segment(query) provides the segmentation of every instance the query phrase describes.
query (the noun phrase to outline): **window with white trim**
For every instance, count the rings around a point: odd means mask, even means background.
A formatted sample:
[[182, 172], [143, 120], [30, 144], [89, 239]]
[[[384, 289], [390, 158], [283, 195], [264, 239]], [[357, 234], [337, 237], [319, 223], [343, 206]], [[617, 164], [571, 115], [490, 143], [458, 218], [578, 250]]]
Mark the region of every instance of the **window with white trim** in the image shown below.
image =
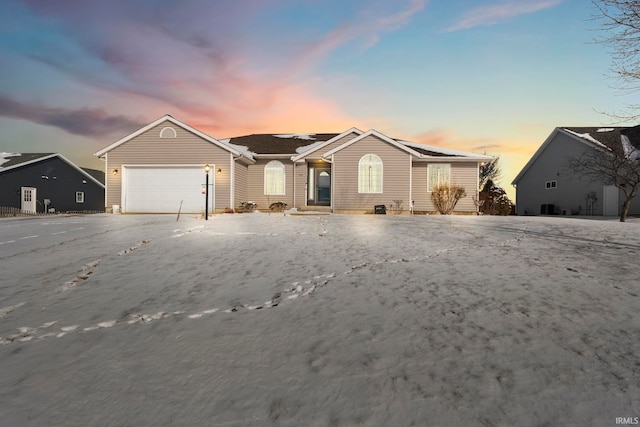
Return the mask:
[[451, 164], [441, 163], [430, 163], [428, 166], [428, 191], [432, 192], [435, 187], [440, 186], [446, 186], [450, 185], [451, 173]]
[[557, 188], [557, 181], [548, 181], [546, 182], [545, 183], [545, 188], [548, 189], [553, 189]]
[[84, 203], [84, 197], [85, 193], [83, 192], [76, 192], [76, 203]]
[[383, 193], [383, 163], [380, 157], [374, 154], [366, 154], [360, 159], [358, 168], [358, 193]]
[[160, 132], [160, 138], [176, 138], [177, 136], [177, 134], [174, 128], [170, 127], [164, 127]]
[[264, 195], [285, 195], [285, 167], [283, 163], [277, 160], [273, 160], [265, 165], [264, 174]]

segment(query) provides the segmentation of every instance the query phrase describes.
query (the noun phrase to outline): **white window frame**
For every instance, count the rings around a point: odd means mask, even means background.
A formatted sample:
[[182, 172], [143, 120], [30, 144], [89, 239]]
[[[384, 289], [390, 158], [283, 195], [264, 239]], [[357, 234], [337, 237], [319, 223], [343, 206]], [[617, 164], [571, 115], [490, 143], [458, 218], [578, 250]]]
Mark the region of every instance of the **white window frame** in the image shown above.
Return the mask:
[[358, 194], [383, 194], [383, 181], [384, 168], [382, 159], [378, 155], [369, 153], [361, 157], [358, 164]]
[[84, 203], [85, 201], [85, 193], [82, 191], [76, 191], [76, 203]]
[[286, 191], [286, 171], [285, 166], [281, 161], [275, 160], [271, 160], [265, 165], [264, 172], [264, 195], [285, 195]]
[[[429, 163], [427, 170], [427, 191], [432, 192], [434, 187], [441, 185], [451, 185], [451, 163]], [[433, 179], [432, 173], [436, 173], [436, 180]]]
[[[174, 128], [172, 127], [164, 127], [160, 132], [159, 137], [162, 138], [177, 138], [177, 134]], [[168, 136], [166, 131], [171, 131], [169, 135]]]
[[556, 189], [557, 187], [557, 181], [555, 180], [551, 181], [549, 181], [545, 182], [545, 189], [549, 190], [552, 189]]

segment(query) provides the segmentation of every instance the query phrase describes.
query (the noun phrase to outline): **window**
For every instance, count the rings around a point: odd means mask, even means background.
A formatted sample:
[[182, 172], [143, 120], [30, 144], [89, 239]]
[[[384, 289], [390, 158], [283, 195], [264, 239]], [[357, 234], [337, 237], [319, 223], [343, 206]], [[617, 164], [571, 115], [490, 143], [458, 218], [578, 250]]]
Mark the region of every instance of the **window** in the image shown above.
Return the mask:
[[557, 181], [547, 181], [545, 184], [545, 188], [548, 189], [555, 189], [557, 186]]
[[451, 164], [428, 164], [428, 191], [432, 192], [435, 187], [443, 185], [447, 186], [450, 185], [451, 168]]
[[76, 192], [76, 203], [84, 203], [84, 192]]
[[383, 164], [381, 158], [374, 154], [367, 154], [362, 157], [359, 162], [358, 181], [358, 193], [383, 193]]
[[285, 195], [285, 167], [282, 162], [274, 160], [266, 164], [264, 172], [264, 195]]
[[176, 138], [177, 136], [175, 129], [171, 127], [166, 127], [162, 129], [160, 133], [160, 138]]

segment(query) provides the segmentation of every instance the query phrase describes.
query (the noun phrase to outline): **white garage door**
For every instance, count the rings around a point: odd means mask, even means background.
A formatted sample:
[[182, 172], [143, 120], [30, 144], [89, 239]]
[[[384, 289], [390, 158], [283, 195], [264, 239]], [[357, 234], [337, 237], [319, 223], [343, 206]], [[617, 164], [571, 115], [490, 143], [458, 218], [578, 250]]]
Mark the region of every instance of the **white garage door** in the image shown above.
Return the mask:
[[[203, 192], [205, 181], [205, 174], [202, 167], [163, 167], [125, 166], [123, 173], [123, 212], [128, 213], [177, 213], [182, 203], [181, 212], [186, 213], [204, 213], [205, 207], [205, 196]], [[213, 211], [213, 173], [209, 178], [209, 211]]]

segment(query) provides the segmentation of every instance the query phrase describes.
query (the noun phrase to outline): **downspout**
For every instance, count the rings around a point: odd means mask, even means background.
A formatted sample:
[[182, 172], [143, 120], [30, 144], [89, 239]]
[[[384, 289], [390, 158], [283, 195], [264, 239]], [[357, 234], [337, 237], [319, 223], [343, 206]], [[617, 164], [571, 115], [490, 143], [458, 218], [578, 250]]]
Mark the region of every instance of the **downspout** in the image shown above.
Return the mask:
[[107, 205], [108, 199], [108, 183], [109, 177], [108, 170], [108, 153], [105, 153], [105, 191], [104, 200], [105, 212], [107, 211], [108, 203]]
[[296, 208], [296, 191], [297, 187], [296, 186], [296, 163], [297, 162], [293, 161], [293, 204], [292, 208]]
[[331, 201], [330, 205], [331, 213], [334, 213], [334, 198], [335, 178], [335, 168], [334, 153], [332, 153], [331, 158], [331, 193], [330, 198], [331, 196]]
[[475, 189], [476, 195], [476, 202], [477, 200], [476, 207], [476, 215], [479, 215], [479, 208], [480, 204], [479, 193], [480, 192], [479, 185], [479, 179], [480, 168], [481, 162], [477, 162], [476, 177], [476, 191]]
[[412, 178], [413, 172], [412, 167], [413, 159], [411, 155], [409, 153], [409, 170], [410, 174], [409, 179], [409, 198], [408, 202], [409, 208], [411, 214], [413, 213], [413, 209], [412, 188]]
[[230, 174], [229, 178], [230, 182], [230, 204], [229, 208], [234, 211], [235, 199], [235, 160], [233, 155], [234, 154], [230, 152]]

